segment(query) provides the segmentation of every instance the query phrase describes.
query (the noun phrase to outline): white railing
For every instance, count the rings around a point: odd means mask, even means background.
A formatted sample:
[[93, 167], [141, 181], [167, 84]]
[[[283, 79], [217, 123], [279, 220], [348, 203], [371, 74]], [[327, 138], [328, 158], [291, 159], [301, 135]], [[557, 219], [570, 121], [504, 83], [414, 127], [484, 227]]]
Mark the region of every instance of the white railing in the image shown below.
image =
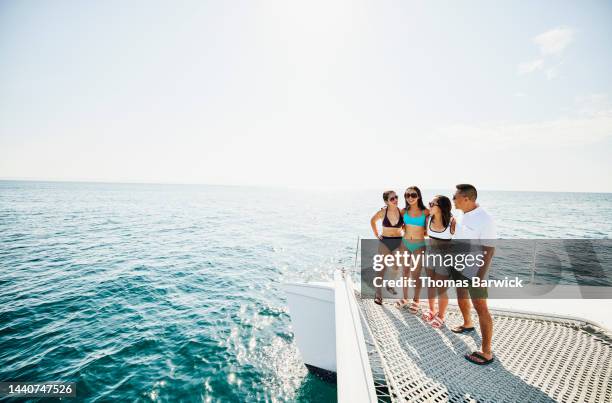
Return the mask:
[[349, 274], [343, 270], [335, 273], [335, 316], [336, 338], [336, 354], [338, 401], [344, 403], [376, 402], [377, 400], [372, 374], [359, 313], [359, 309], [356, 303], [352, 280]]

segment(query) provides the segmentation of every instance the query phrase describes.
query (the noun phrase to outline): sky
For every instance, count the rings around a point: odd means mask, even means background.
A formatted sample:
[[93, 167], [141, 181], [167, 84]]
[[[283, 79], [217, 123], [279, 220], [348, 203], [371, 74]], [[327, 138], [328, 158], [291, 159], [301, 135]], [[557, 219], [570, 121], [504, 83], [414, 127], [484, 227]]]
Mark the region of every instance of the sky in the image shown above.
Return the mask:
[[5, 1], [0, 2], [0, 179], [19, 179], [283, 186], [313, 188], [385, 188], [391, 185], [451, 188], [457, 183], [473, 183], [480, 189], [612, 192], [612, 51], [612, 2], [600, 1], [467, 2], [349, 1], [163, 1]]

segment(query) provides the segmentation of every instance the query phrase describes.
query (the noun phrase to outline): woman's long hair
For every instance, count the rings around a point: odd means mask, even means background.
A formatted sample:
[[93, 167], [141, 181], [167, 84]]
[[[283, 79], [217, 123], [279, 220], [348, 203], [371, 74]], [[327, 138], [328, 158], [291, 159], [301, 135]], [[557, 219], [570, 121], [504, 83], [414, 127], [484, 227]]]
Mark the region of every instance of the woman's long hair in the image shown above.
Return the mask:
[[449, 198], [443, 195], [438, 195], [434, 197], [437, 199], [437, 204], [441, 211], [442, 215], [442, 223], [445, 229], [450, 223], [452, 215], [451, 211], [452, 207], [451, 202]]
[[423, 211], [426, 209], [422, 199], [422, 195], [420, 189], [416, 186], [411, 186], [406, 189], [404, 196], [405, 198], [406, 208], [406, 212], [409, 211], [410, 205], [408, 202], [408, 199], [406, 195], [410, 190], [414, 190], [417, 193], [418, 197], [417, 205], [420, 210]]

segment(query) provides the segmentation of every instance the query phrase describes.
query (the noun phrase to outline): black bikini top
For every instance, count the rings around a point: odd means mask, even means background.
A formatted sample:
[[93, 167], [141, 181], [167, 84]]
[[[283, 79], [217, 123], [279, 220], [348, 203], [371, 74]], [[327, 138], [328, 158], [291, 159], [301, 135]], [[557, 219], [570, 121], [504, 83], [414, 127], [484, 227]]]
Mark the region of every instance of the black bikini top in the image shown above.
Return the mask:
[[397, 228], [401, 228], [404, 225], [403, 218], [398, 208], [399, 221], [394, 225], [391, 224], [387, 216], [388, 208], [386, 208], [384, 218], [382, 223], [383, 227]]

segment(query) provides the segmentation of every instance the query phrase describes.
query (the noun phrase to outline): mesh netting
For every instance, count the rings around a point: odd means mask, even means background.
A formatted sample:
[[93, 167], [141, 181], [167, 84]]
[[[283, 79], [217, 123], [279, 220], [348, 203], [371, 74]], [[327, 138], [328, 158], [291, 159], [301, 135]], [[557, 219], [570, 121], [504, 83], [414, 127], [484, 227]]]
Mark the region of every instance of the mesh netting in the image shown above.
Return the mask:
[[[497, 360], [487, 366], [477, 366], [464, 359], [464, 354], [480, 349], [479, 331], [461, 335], [452, 333], [449, 328], [462, 323], [460, 312], [453, 306], [449, 307], [446, 326], [438, 331], [404, 309], [400, 310], [386, 303], [381, 307], [368, 300], [357, 299], [367, 325], [366, 333], [370, 333], [386, 379], [388, 391], [382, 400], [421, 402], [462, 402], [466, 401], [517, 402], [612, 402], [612, 337], [604, 330], [580, 321], [558, 319], [551, 317], [492, 311], [494, 322], [493, 350]], [[477, 317], [474, 313], [475, 325], [478, 330]]]

